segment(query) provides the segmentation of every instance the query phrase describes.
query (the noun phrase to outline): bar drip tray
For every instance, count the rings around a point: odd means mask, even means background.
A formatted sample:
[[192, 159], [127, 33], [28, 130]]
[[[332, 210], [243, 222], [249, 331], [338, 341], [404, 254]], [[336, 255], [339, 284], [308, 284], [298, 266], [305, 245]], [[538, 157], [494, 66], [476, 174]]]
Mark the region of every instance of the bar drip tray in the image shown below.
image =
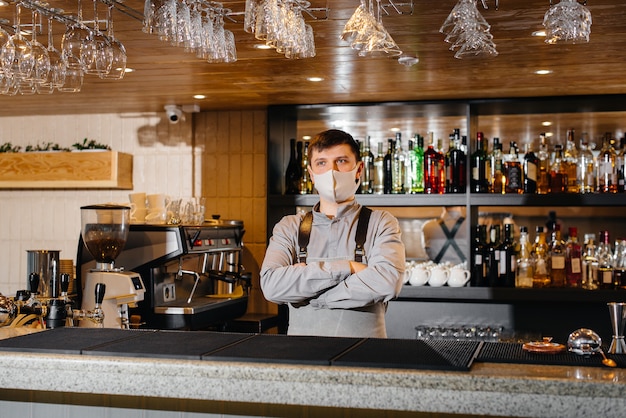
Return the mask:
[[196, 296], [189, 304], [185, 301], [177, 300], [165, 303], [159, 306], [154, 307], [154, 314], [177, 315], [192, 315], [221, 308], [230, 305], [242, 303], [247, 305], [247, 297], [218, 298], [214, 298], [210, 296]]

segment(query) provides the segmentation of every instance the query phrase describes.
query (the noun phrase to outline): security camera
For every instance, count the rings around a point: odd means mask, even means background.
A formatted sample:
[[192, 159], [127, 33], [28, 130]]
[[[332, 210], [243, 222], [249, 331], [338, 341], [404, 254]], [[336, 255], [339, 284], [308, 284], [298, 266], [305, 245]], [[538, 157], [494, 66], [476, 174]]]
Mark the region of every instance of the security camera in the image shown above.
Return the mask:
[[183, 117], [183, 113], [182, 109], [178, 106], [174, 105], [165, 105], [164, 107], [168, 120], [171, 124], [175, 124], [179, 122]]

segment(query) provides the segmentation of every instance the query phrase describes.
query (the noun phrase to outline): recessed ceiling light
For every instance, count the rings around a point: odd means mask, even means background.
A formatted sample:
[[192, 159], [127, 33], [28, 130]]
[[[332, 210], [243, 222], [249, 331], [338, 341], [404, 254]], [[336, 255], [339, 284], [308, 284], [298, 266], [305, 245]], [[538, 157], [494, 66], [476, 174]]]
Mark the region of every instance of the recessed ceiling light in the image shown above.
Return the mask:
[[400, 132], [400, 128], [394, 127], [395, 128], [391, 128], [390, 131], [393, 132]]
[[540, 124], [543, 126], [551, 126], [552, 124], [553, 123], [549, 121], [545, 121]]
[[541, 70], [537, 70], [536, 69], [535, 74], [540, 75], [544, 75], [551, 74], [552, 72], [552, 70], [548, 70], [545, 69]]
[[552, 137], [553, 135], [553, 133], [551, 132], [546, 132], [545, 135], [545, 137]]
[[538, 30], [531, 33], [531, 36], [538, 37], [545, 37], [546, 35], [546, 34], [545, 30]]
[[306, 135], [301, 138], [304, 140], [309, 140], [312, 138], [310, 137], [312, 136]]
[[263, 50], [268, 49], [272, 49], [272, 47], [268, 45], [264, 44], [256, 44], [252, 47], [256, 49], [261, 49]]
[[202, 94], [197, 94], [192, 97], [195, 99], [201, 100], [206, 98], [206, 96]]
[[[135, 71], [133, 68], [126, 67], [124, 70], [125, 73], [131, 73]], [[117, 70], [121, 69], [119, 68], [115, 69]]]
[[320, 82], [324, 80], [322, 77], [308, 77], [307, 80], [311, 82]]

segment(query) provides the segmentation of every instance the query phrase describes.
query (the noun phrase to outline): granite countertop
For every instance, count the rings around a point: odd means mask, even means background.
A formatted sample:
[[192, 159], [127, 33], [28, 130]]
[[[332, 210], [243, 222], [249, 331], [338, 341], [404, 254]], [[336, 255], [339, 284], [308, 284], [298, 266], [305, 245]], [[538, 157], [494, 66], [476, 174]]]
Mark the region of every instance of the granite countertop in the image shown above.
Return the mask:
[[544, 366], [486, 363], [474, 363], [469, 372], [437, 371], [265, 363], [166, 359], [4, 352], [0, 357], [0, 387], [4, 389], [160, 398], [330, 407], [493, 415], [562, 417], [583, 416], [622, 417], [626, 407], [626, 370], [596, 367]]

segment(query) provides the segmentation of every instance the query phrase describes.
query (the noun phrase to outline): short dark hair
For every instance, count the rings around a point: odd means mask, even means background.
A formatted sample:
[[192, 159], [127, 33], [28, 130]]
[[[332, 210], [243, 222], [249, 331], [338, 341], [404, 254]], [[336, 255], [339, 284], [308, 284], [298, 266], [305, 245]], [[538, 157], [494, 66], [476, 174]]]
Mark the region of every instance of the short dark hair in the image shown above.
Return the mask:
[[346, 144], [350, 147], [355, 156], [357, 161], [361, 161], [360, 148], [358, 144], [351, 135], [341, 130], [331, 129], [318, 133], [309, 143], [309, 155], [313, 149], [314, 151], [320, 152], [328, 148], [338, 145]]

